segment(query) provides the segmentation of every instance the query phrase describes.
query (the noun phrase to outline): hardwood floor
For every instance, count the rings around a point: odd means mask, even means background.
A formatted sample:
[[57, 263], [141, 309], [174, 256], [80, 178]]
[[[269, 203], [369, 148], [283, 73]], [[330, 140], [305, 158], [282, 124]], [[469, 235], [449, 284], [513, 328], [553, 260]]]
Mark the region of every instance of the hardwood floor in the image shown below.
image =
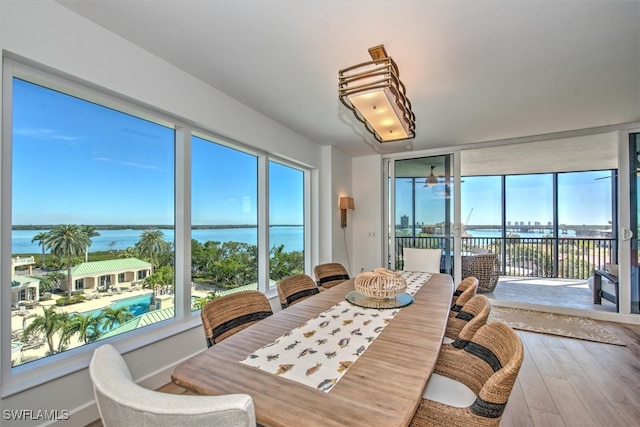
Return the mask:
[[501, 427], [573, 427], [604, 427], [624, 427], [637, 425], [640, 417], [640, 326], [609, 322], [597, 321], [622, 340], [627, 346], [618, 346], [562, 337], [519, 331], [525, 347], [525, 358], [501, 422]]
[[[525, 347], [525, 358], [516, 383], [509, 400], [500, 427], [625, 427], [638, 425], [640, 418], [640, 326], [609, 322], [598, 321], [598, 323], [620, 338], [627, 346], [604, 344], [569, 338], [518, 331]], [[185, 390], [169, 382], [157, 390], [168, 393], [185, 394]], [[102, 427], [99, 420], [88, 425], [92, 427]]]

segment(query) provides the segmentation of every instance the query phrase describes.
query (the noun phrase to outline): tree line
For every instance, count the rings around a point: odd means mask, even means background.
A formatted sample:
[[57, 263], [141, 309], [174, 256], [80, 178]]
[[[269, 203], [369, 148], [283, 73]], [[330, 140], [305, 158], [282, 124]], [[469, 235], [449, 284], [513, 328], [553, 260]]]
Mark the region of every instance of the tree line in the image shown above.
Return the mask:
[[[199, 242], [193, 238], [191, 246], [192, 254], [192, 281], [201, 284], [211, 286], [212, 291], [209, 297], [197, 300], [193, 309], [198, 309], [208, 300], [216, 297], [216, 290], [236, 287], [256, 282], [258, 269], [257, 246], [241, 242]], [[32, 321], [23, 331], [23, 341], [27, 342], [33, 335], [42, 335], [46, 340], [50, 354], [65, 350], [74, 335], [86, 343], [99, 339], [101, 335], [134, 317], [127, 308], [114, 309], [106, 307], [99, 315], [70, 314], [59, 310], [54, 306], [44, 309], [43, 315], [31, 315]], [[41, 277], [41, 293], [51, 290], [66, 281], [69, 299], [73, 290], [72, 266], [88, 261], [91, 238], [99, 236], [95, 226], [62, 224], [51, 227], [50, 231], [37, 233], [32, 240], [42, 247], [42, 268], [53, 267]], [[150, 262], [153, 268], [152, 273], [143, 280], [142, 286], [155, 290], [158, 286], [172, 293], [175, 281], [173, 244], [164, 240], [162, 230], [149, 229], [142, 231], [139, 240], [134, 246], [111, 255], [120, 258], [135, 257]], [[286, 252], [283, 245], [272, 247], [270, 251], [270, 276], [272, 280], [278, 280], [287, 276], [304, 272], [304, 257], [301, 251]], [[66, 267], [66, 275], [55, 268]], [[50, 256], [45, 265], [46, 251], [50, 251]]]

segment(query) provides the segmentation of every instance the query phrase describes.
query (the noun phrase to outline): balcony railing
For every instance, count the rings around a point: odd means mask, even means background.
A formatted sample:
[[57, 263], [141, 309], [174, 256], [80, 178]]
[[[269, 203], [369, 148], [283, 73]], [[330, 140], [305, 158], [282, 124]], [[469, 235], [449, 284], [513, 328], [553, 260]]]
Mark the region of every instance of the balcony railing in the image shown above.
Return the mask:
[[[609, 263], [617, 263], [615, 248], [618, 240], [610, 238], [555, 238], [549, 237], [533, 238], [511, 237], [504, 238], [488, 237], [463, 237], [461, 251], [467, 252], [474, 248], [483, 248], [500, 255], [501, 275], [528, 277], [579, 279], [587, 279], [592, 273], [594, 268], [600, 268]], [[396, 237], [396, 268], [402, 267], [402, 247], [441, 248], [453, 252], [453, 238], [441, 237]], [[452, 257], [449, 262], [444, 257], [440, 267], [443, 272], [451, 273], [453, 269]]]
[[35, 264], [35, 260], [33, 256], [24, 257], [16, 256], [11, 259], [12, 263], [12, 265], [17, 266], [25, 265], [30, 264]]

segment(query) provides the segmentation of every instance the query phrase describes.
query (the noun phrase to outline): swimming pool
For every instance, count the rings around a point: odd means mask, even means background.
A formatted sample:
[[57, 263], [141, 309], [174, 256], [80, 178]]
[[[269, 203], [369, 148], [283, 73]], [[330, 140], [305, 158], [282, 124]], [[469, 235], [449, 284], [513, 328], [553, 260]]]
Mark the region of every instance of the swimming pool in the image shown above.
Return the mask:
[[[149, 312], [149, 305], [151, 305], [153, 293], [150, 293], [122, 299], [113, 302], [106, 307], [115, 309], [127, 307], [133, 316], [137, 316]], [[86, 315], [97, 316], [103, 312], [104, 308], [103, 308], [80, 313]]]
[[128, 298], [116, 301], [108, 306], [111, 308], [118, 309], [116, 308], [128, 307], [130, 312], [135, 316], [136, 316], [149, 312], [149, 306], [152, 302], [152, 293], [142, 295]]

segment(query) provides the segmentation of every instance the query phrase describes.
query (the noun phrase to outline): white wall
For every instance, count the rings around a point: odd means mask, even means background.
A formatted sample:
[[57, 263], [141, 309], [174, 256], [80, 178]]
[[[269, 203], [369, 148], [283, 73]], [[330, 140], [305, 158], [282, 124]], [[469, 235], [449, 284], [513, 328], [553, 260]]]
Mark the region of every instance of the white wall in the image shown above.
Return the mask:
[[370, 156], [353, 158], [352, 184], [355, 209], [352, 215], [353, 220], [350, 224], [353, 241], [353, 273], [357, 275], [361, 270], [370, 271], [379, 267], [386, 267], [387, 263], [383, 259], [384, 232], [382, 223], [383, 217], [383, 169], [382, 158], [379, 154]]
[[317, 168], [320, 155], [317, 145], [276, 122], [251, 109], [164, 61], [78, 15], [55, 2], [45, 1], [1, 2], [1, 49], [99, 86], [180, 117], [224, 137], [249, 144], [256, 140], [262, 149]]
[[[351, 164], [348, 156], [328, 148], [322, 152], [319, 146], [183, 72], [83, 18], [54, 2], [46, 1], [0, 2], [0, 48], [5, 56], [23, 58], [81, 80], [89, 82], [116, 94], [122, 94], [136, 101], [159, 109], [226, 138], [248, 144], [257, 143], [261, 149], [318, 169], [319, 195], [317, 205], [327, 207], [314, 211], [315, 259], [323, 257], [316, 248], [327, 248], [325, 255], [340, 262], [346, 261], [343, 247], [333, 246], [333, 242], [342, 242], [337, 197], [342, 193], [351, 195]], [[56, 423], [62, 425], [83, 425], [98, 418], [87, 370], [82, 369], [66, 376], [0, 399], [0, 410], [11, 409], [46, 409], [71, 410], [71, 421]], [[205, 348], [200, 322], [192, 321], [185, 325], [176, 327], [172, 335], [165, 333], [162, 340], [141, 348], [132, 349], [121, 345], [134, 377], [150, 387], [156, 387], [169, 381], [172, 365]], [[20, 426], [40, 425], [35, 422], [19, 422]], [[6, 310], [0, 314], [4, 320], [10, 318]], [[333, 173], [325, 180], [325, 168]], [[326, 190], [322, 187], [326, 181], [331, 186]], [[10, 425], [4, 419], [1, 425]]]
[[323, 146], [322, 151], [322, 169], [325, 173], [321, 181], [321, 199], [325, 201], [320, 207], [324, 229], [326, 233], [325, 238], [321, 240], [318, 263], [335, 262], [343, 264], [353, 275], [352, 246], [352, 232], [354, 220], [354, 211], [347, 211], [347, 227], [343, 229], [341, 225], [341, 213], [338, 207], [339, 197], [344, 196], [353, 197], [352, 188], [351, 157], [333, 146]]

